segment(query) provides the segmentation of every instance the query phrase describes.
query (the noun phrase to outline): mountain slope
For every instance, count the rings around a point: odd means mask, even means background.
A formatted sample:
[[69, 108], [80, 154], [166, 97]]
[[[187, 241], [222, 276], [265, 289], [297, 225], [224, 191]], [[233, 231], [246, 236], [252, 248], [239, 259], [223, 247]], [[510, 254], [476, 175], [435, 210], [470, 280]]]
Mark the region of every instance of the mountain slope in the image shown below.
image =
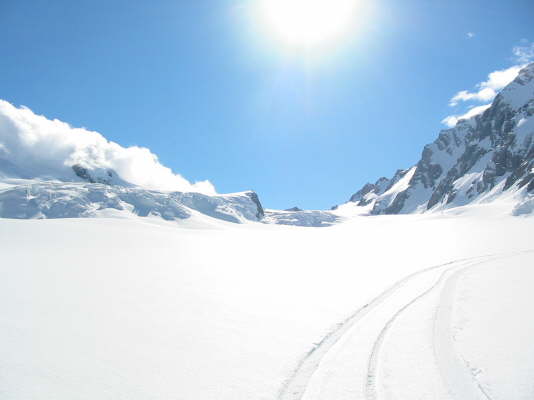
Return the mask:
[[[365, 207], [370, 214], [401, 214], [460, 206], [474, 202], [483, 202], [492, 200], [502, 195], [517, 194], [516, 201], [531, 204], [534, 188], [534, 62], [522, 69], [516, 79], [501, 91], [487, 109], [482, 114], [466, 120], [460, 120], [454, 128], [443, 130], [435, 141], [424, 148], [420, 161], [410, 169], [397, 171], [392, 179], [381, 178], [374, 184], [367, 184], [350, 198], [349, 202], [359, 207]], [[517, 208], [518, 213], [529, 209], [524, 203]]]

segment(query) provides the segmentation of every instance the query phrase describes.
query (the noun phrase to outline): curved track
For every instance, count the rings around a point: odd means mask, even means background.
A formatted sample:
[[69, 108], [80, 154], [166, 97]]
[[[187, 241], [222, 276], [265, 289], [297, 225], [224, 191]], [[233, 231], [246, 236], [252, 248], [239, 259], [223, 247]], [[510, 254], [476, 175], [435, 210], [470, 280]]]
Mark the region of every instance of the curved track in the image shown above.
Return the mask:
[[[278, 396], [278, 400], [375, 400], [385, 398], [406, 398], [407, 393], [415, 393], [407, 382], [417, 382], [418, 364], [424, 361], [425, 368], [433, 370], [428, 377], [417, 384], [415, 392], [423, 398], [442, 399], [472, 399], [491, 400], [491, 396], [477, 379], [477, 372], [471, 369], [468, 362], [454, 352], [453, 333], [451, 329], [451, 312], [455, 285], [462, 273], [472, 267], [478, 266], [506, 256], [484, 256], [453, 261], [414, 273], [399, 281], [340, 323], [306, 354], [288, 379], [283, 384]], [[391, 365], [395, 370], [395, 376], [391, 376]]]

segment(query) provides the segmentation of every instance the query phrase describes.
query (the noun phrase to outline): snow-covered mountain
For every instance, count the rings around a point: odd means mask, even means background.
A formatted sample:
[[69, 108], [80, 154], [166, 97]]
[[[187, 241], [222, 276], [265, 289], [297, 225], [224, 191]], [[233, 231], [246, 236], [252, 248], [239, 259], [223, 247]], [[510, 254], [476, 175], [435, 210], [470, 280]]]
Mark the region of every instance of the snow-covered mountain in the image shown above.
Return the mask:
[[20, 218], [24, 219], [41, 218], [125, 217], [134, 216], [146, 217], [150, 216], [163, 218], [165, 220], [187, 219], [197, 212], [218, 219], [239, 223], [246, 220], [259, 221], [263, 216], [263, 210], [255, 192], [245, 192], [226, 195], [208, 195], [192, 192], [163, 192], [119, 185], [108, 185], [101, 183], [90, 183], [24, 180], [15, 182], [13, 186], [0, 191], [0, 218]]
[[184, 220], [197, 213], [232, 222], [259, 221], [264, 223], [305, 226], [329, 226], [338, 222], [348, 215], [418, 213], [506, 199], [515, 215], [531, 213], [534, 209], [534, 62], [521, 70], [515, 80], [502, 90], [484, 112], [469, 119], [459, 121], [455, 127], [442, 131], [433, 143], [425, 146], [420, 161], [411, 168], [398, 170], [391, 179], [382, 177], [373, 184], [369, 183], [353, 195], [348, 202], [331, 211], [305, 211], [295, 208], [282, 211], [264, 210], [257, 194], [251, 191], [224, 195], [217, 194], [209, 181], [191, 183], [162, 165], [148, 149], [136, 147], [125, 148], [107, 140], [100, 134], [37, 115], [27, 108], [17, 108], [4, 101], [0, 101], [0, 218], [37, 218], [154, 216], [169, 220]]
[[257, 195], [251, 191], [223, 195], [217, 194], [209, 182], [192, 184], [159, 163], [156, 156], [147, 149], [136, 147], [125, 148], [107, 140], [100, 134], [81, 128], [73, 128], [59, 120], [51, 120], [35, 114], [25, 107], [17, 108], [5, 101], [0, 101], [0, 218], [11, 218], [26, 219], [100, 217], [160, 217], [165, 220], [183, 220], [199, 214], [230, 222], [258, 221], [263, 218], [264, 212]]
[[382, 177], [373, 184], [369, 183], [355, 193], [343, 207], [356, 207], [371, 214], [399, 214], [414, 213], [455, 207], [477, 202], [487, 202], [500, 198], [508, 198], [517, 205], [514, 212], [518, 214], [533, 211], [534, 201], [534, 62], [522, 69], [515, 80], [502, 90], [484, 112], [469, 119], [459, 121], [455, 127], [442, 131], [434, 142], [424, 147], [420, 161], [410, 168], [397, 171], [391, 179]]
[[305, 211], [295, 208], [286, 211], [264, 210], [256, 193], [251, 191], [229, 194], [218, 194], [208, 181], [191, 183], [159, 163], [157, 157], [147, 149], [134, 146], [126, 148], [108, 140], [98, 133], [81, 128], [74, 128], [56, 119], [52, 120], [34, 113], [26, 107], [16, 107], [5, 101], [0, 100], [0, 218], [35, 219], [107, 217], [122, 218], [151, 217], [183, 221], [195, 216], [208, 217], [235, 223], [251, 221], [273, 224], [309, 226], [329, 226], [339, 221], [339, 217], [326, 211]]
[[286, 211], [264, 210], [257, 194], [251, 191], [219, 195], [208, 181], [191, 183], [160, 164], [156, 156], [147, 149], [134, 146], [126, 148], [109, 141], [98, 133], [81, 128], [74, 128], [63, 122], [37, 115], [25, 107], [18, 108], [5, 101], [0, 100], [0, 218], [32, 219], [109, 217], [120, 218], [150, 217], [182, 221], [198, 215], [236, 223], [252, 221], [274, 224], [306, 226], [329, 226], [339, 221], [339, 217], [326, 211], [305, 211], [295, 208]]

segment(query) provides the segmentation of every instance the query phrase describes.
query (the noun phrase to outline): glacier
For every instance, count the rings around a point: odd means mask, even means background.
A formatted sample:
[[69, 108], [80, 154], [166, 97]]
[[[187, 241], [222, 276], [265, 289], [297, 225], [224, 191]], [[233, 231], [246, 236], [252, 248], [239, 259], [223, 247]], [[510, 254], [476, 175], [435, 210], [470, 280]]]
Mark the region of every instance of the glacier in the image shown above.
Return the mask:
[[533, 343], [534, 325], [529, 315], [534, 281], [533, 217], [514, 217], [491, 207], [473, 208], [463, 213], [359, 216], [323, 229], [255, 223], [235, 224], [198, 213], [179, 224], [159, 218], [102, 218], [0, 219], [1, 262], [0, 301], [1, 398], [6, 399], [171, 399], [335, 399], [406, 398], [407, 394], [432, 399], [485, 399], [480, 387], [493, 399], [532, 399]]

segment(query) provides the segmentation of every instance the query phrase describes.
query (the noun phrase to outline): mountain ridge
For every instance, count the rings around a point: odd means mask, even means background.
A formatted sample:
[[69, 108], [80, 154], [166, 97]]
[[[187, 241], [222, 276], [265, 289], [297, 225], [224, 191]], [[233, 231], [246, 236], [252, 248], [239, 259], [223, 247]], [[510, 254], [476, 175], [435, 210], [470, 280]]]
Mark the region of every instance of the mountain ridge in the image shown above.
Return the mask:
[[[481, 114], [457, 122], [456, 126], [441, 131], [436, 140], [424, 147], [419, 161], [410, 168], [397, 170], [391, 178], [381, 177], [374, 183], [368, 183], [353, 194], [347, 202], [328, 211], [299, 209], [273, 210], [264, 209], [257, 193], [252, 191], [230, 194], [204, 193], [196, 191], [197, 187], [160, 164], [155, 156], [148, 149], [123, 147], [107, 140], [98, 133], [71, 127], [64, 123], [36, 115], [26, 108], [17, 109], [8, 103], [0, 100], [0, 214], [4, 218], [54, 218], [112, 216], [157, 216], [167, 220], [187, 219], [197, 212], [224, 221], [242, 223], [247, 221], [300, 226], [330, 226], [342, 220], [344, 216], [419, 213], [493, 201], [504, 196], [513, 197], [513, 215], [534, 213], [534, 62], [523, 68], [515, 79], [501, 91]], [[48, 152], [39, 152], [39, 147], [55, 140], [64, 141]], [[164, 190], [168, 183], [173, 188], [180, 186], [186, 190]], [[134, 171], [141, 172], [146, 176], [136, 177]], [[139, 163], [149, 169], [139, 169]]]
[[[435, 141], [425, 146], [418, 163], [406, 170], [398, 170], [391, 179], [381, 177], [374, 183], [368, 183], [352, 195], [347, 203], [352, 203], [358, 207], [366, 207], [370, 215], [411, 213], [465, 205], [477, 200], [493, 191], [497, 194], [513, 190], [520, 192], [530, 197], [534, 191], [534, 62], [522, 68], [517, 77], [497, 95], [489, 107], [480, 114], [467, 119], [460, 119], [456, 126], [448, 129], [442, 130]], [[395, 187], [404, 180], [403, 185]]]

